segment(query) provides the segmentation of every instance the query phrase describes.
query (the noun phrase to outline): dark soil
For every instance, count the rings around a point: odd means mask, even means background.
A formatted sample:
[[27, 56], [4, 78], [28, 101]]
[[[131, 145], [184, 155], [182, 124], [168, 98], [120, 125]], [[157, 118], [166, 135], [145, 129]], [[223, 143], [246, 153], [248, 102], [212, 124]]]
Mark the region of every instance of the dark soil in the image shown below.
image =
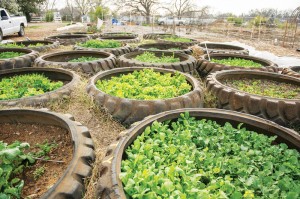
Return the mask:
[[[61, 176], [69, 164], [72, 159], [73, 147], [72, 140], [68, 131], [62, 128], [50, 125], [30, 124], [1, 124], [0, 133], [0, 139], [9, 144], [17, 141], [30, 143], [30, 152], [36, 152], [41, 149], [35, 145], [38, 144], [43, 144], [46, 142], [50, 144], [57, 144], [52, 149], [48, 155], [50, 161], [41, 160], [37, 160], [34, 165], [27, 168], [19, 178], [23, 179], [25, 184], [23, 190], [22, 194], [22, 198], [38, 198], [56, 183], [56, 182]], [[42, 167], [45, 167], [45, 171], [36, 181], [33, 174], [35, 170]]]

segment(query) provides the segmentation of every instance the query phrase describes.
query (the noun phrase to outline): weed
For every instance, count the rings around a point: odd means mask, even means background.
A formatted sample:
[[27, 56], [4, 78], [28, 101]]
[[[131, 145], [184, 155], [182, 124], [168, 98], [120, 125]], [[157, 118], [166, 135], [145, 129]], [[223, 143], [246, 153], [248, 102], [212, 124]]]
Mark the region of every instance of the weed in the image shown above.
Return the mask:
[[36, 180], [40, 178], [45, 172], [45, 168], [46, 167], [42, 166], [38, 168], [33, 172], [34, 181], [35, 180]]
[[87, 57], [83, 56], [81, 57], [76, 59], [72, 59], [67, 62], [86, 62], [98, 60], [101, 58], [93, 57]]

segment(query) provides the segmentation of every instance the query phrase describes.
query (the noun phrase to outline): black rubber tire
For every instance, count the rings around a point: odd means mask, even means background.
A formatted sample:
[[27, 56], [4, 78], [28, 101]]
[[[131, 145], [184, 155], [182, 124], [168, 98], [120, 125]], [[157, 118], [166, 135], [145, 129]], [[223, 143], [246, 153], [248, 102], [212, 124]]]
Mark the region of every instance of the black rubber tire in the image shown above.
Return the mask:
[[0, 71], [2, 70], [15, 69], [25, 67], [31, 67], [34, 61], [39, 55], [40, 54], [36, 51], [28, 49], [22, 48], [0, 48], [0, 53], [5, 52], [14, 52], [25, 53], [25, 55], [20, 56], [12, 58], [6, 59], [1, 59], [0, 62]]
[[263, 67], [259, 68], [253, 67], [248, 68], [236, 66], [229, 66], [212, 62], [207, 60], [209, 59], [207, 54], [203, 55], [199, 61], [199, 66], [197, 69], [197, 71], [200, 77], [205, 77], [211, 73], [218, 71], [225, 70], [239, 69], [244, 70], [255, 70], [273, 72], [277, 73], [281, 70], [278, 68], [277, 64], [268, 60], [252, 56], [245, 55], [239, 54], [219, 53], [215, 53], [217, 54], [213, 54], [209, 55], [211, 60], [213, 58], [217, 59], [232, 58], [240, 58], [244, 59], [251, 60], [257, 63], [260, 63]]
[[[28, 41], [22, 41], [12, 42], [18, 45], [21, 44], [25, 45], [25, 48], [33, 50], [40, 52], [44, 52], [50, 50], [50, 49], [54, 49], [59, 47], [59, 43], [58, 41], [52, 42], [53, 41], [36, 40], [32, 40]], [[33, 45], [37, 44], [38, 43], [44, 44], [44, 46], [41, 46], [27, 47], [32, 44]]]
[[20, 26], [20, 31], [18, 32], [18, 36], [23, 37], [25, 34], [25, 29], [23, 25]]
[[199, 43], [197, 40], [193, 39], [191, 39], [191, 42], [174, 42], [166, 40], [162, 37], [157, 39], [159, 43], [165, 43], [178, 45], [184, 47], [189, 47], [195, 45]]
[[123, 43], [136, 43], [140, 42], [140, 40], [138, 36], [139, 35], [134, 34], [133, 35], [123, 36], [107, 35], [100, 35], [99, 39], [102, 40], [114, 40], [119, 41]]
[[65, 34], [67, 35], [58, 35], [46, 37], [44, 40], [46, 41], [50, 41], [54, 42], [57, 41], [62, 45], [75, 45], [77, 43], [81, 43], [86, 41], [90, 39], [89, 36], [85, 35], [81, 35], [69, 34], [71, 35]]
[[298, 150], [300, 153], [300, 135], [293, 131], [269, 121], [250, 115], [231, 111], [215, 109], [179, 109], [177, 110], [169, 111], [148, 117], [141, 121], [135, 124], [129, 129], [121, 132], [114, 142], [108, 147], [106, 154], [102, 161], [100, 168], [100, 177], [96, 188], [97, 192], [96, 197], [102, 199], [121, 199], [126, 198], [122, 183], [119, 177], [121, 170], [121, 165], [122, 159], [126, 157], [124, 154], [127, 147], [142, 133], [146, 127], [151, 125], [155, 121], [163, 122], [164, 121], [171, 120], [179, 118], [181, 113], [189, 112], [190, 116], [195, 117], [198, 119], [209, 119], [214, 120], [221, 124], [227, 122], [231, 123], [236, 128], [238, 124], [243, 123], [243, 127], [269, 136], [277, 136], [275, 143], [286, 143], [289, 147]]
[[43, 109], [39, 110], [19, 109], [9, 109], [7, 110], [0, 110], [0, 123], [15, 123], [16, 121], [20, 123], [27, 123], [31, 124], [35, 123], [49, 125], [54, 125], [66, 129], [70, 134], [70, 138], [73, 142], [73, 154], [69, 154], [73, 156], [73, 157], [70, 163], [65, 171], [57, 182], [40, 197], [42, 199], [52, 199], [56, 198], [65, 199], [81, 199], [84, 192], [84, 179], [90, 176], [92, 172], [92, 168], [91, 164], [94, 162], [95, 158], [94, 146], [89, 130], [84, 126], [80, 123], [75, 121], [73, 116], [68, 114], [62, 114], [53, 112]]
[[49, 79], [57, 81], [61, 81], [65, 83], [65, 85], [53, 91], [44, 93], [44, 94], [33, 96], [20, 98], [16, 99], [6, 100], [0, 100], [0, 105], [5, 106], [14, 106], [18, 105], [29, 106], [44, 106], [48, 103], [54, 101], [70, 96], [71, 92], [75, 89], [81, 78], [76, 73], [66, 70], [62, 69], [48, 68], [21, 68], [17, 69], [0, 71], [0, 80], [5, 77], [11, 77], [15, 75], [34, 74], [42, 74], [49, 78]]
[[136, 66], [153, 67], [157, 67], [161, 68], [172, 69], [183, 72], [192, 73], [196, 69], [197, 65], [197, 61], [193, 56], [185, 54], [180, 53], [164, 52], [166, 53], [160, 52], [155, 52], [156, 56], [160, 56], [163, 54], [167, 56], [171, 56], [174, 54], [175, 57], [179, 57], [181, 61], [180, 62], [170, 63], [150, 63], [142, 62], [132, 59], [135, 57], [143, 53], [142, 51], [137, 51], [139, 52], [134, 52], [123, 55], [119, 57], [119, 67], [132, 67]]
[[300, 78], [300, 66], [291, 66], [293, 67], [285, 68], [283, 69], [281, 73], [282, 74], [292, 76], [298, 78]]
[[209, 91], [217, 97], [218, 108], [228, 109], [241, 112], [247, 113], [273, 121], [281, 125], [294, 124], [300, 123], [300, 99], [283, 99], [267, 97], [267, 96], [256, 95], [244, 92], [225, 85], [219, 80], [224, 80], [229, 78], [234, 79], [245, 77], [248, 78], [267, 79], [291, 84], [300, 86], [300, 79], [284, 75], [269, 72], [249, 70], [228, 70], [224, 71], [220, 71], [210, 74], [207, 78], [206, 82], [208, 91]]
[[132, 49], [128, 44], [121, 44], [124, 46], [117, 48], [91, 48], [83, 47], [76, 45], [74, 46], [74, 50], [88, 50], [99, 51], [103, 51], [111, 53], [115, 55], [116, 56], [118, 56], [129, 53], [133, 51], [133, 47]]
[[[107, 52], [101, 51], [91, 51], [83, 50], [81, 51], [66, 51], [48, 54], [42, 56], [36, 59], [35, 63], [34, 61], [34, 66], [39, 67], [52, 66], [56, 66], [64, 68], [82, 72], [87, 74], [92, 75], [100, 71], [107, 70], [109, 70], [116, 67], [117, 63], [116, 58], [113, 54]], [[84, 62], [67, 62], [70, 60], [76, 58], [78, 58], [85, 55], [90, 56], [99, 57], [99, 60]]]
[[[131, 73], [135, 71], [144, 69], [146, 67], [134, 67], [132, 68], [120, 68], [114, 69], [107, 71], [98, 73], [90, 79], [87, 87], [87, 91], [89, 95], [93, 97], [95, 101], [98, 105], [103, 107], [117, 120], [125, 125], [129, 125], [133, 123], [141, 120], [146, 117], [150, 115], [155, 114], [169, 110], [177, 109], [182, 108], [192, 108], [203, 107], [203, 99], [204, 95], [199, 83], [195, 78], [190, 75], [182, 73], [186, 78], [188, 82], [193, 86], [192, 90], [188, 93], [184, 95], [168, 99], [158, 100], [138, 100], [115, 97], [108, 94], [98, 89], [95, 85], [97, 81], [110, 78], [114, 76], [118, 76], [122, 74], [126, 74]], [[158, 68], [153, 68], [154, 71], [164, 73], [171, 73], [173, 74], [177, 71]]]
[[[199, 47], [206, 53], [204, 54], [221, 53], [238, 54], [249, 55], [249, 50], [245, 48], [238, 46], [229, 44], [219, 43], [203, 42], [199, 44]], [[206, 48], [207, 46], [207, 50]]]
[[70, 35], [74, 35], [72, 34], [79, 35], [85, 35], [91, 38], [91, 39], [95, 39], [99, 37], [100, 35], [100, 34], [88, 32], [65, 32], [67, 33], [63, 33], [61, 34]]
[[159, 38], [167, 36], [178, 36], [170, 33], [148, 33], [143, 35], [143, 39], [152, 40], [157, 40]]
[[123, 34], [125, 36], [129, 36], [138, 37], [138, 34], [127, 32], [104, 32], [106, 33], [102, 33], [101, 32], [100, 37], [117, 37], [121, 35], [119, 34]]
[[[173, 44], [161, 43], [152, 43], [150, 44], [143, 44], [138, 46], [135, 50], [138, 51], [143, 51], [160, 52], [171, 52], [182, 53], [186, 54], [191, 55], [193, 52], [191, 48], [183, 47], [180, 45]], [[181, 50], [168, 50], [172, 48], [178, 48]], [[148, 50], [151, 48], [156, 48], [160, 50]]]

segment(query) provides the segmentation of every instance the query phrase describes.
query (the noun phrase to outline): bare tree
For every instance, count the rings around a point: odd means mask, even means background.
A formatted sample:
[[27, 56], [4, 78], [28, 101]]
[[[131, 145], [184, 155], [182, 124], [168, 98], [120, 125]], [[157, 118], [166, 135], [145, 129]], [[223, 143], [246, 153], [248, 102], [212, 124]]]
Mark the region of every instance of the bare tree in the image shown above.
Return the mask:
[[193, 10], [194, 4], [194, 0], [173, 0], [170, 2], [166, 3], [166, 5], [161, 8], [168, 10], [169, 11], [171, 15], [177, 16], [179, 19], [184, 15], [188, 13], [192, 10]]
[[120, 7], [123, 6], [128, 7], [132, 9], [132, 12], [142, 14], [140, 15], [146, 16], [146, 21], [149, 25], [150, 21], [150, 17], [153, 11], [154, 6], [157, 5], [158, 5], [159, 1], [157, 0], [117, 0], [117, 2], [116, 2]]

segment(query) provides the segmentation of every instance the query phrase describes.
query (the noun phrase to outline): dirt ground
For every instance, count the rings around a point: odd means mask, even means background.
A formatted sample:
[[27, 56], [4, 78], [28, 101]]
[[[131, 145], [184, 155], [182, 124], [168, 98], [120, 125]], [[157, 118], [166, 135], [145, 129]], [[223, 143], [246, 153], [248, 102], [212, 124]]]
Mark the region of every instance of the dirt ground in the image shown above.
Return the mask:
[[[53, 111], [73, 114], [77, 122], [78, 121], [89, 128], [95, 145], [96, 159], [94, 166], [93, 174], [90, 178], [86, 180], [87, 188], [84, 199], [94, 199], [95, 188], [99, 174], [99, 166], [102, 159], [108, 146], [117, 136], [125, 128], [117, 122], [112, 119], [105, 111], [95, 105], [93, 101], [86, 93], [85, 89], [88, 79], [81, 74], [82, 77], [81, 82], [77, 89], [74, 91], [69, 99], [64, 99], [58, 102], [52, 103], [46, 107]], [[211, 34], [203, 32], [199, 33], [194, 33], [186, 36], [198, 39], [201, 41], [223, 42], [228, 41], [238, 41], [254, 47], [258, 50], [265, 50], [273, 53], [279, 56], [291, 56], [300, 57], [300, 53], [298, 53], [293, 49], [288, 49], [256, 41], [250, 41], [232, 38], [216, 34]], [[32, 40], [42, 39], [47, 36], [59, 34], [56, 28], [65, 26], [65, 23], [29, 23], [29, 27], [25, 29], [27, 37]], [[103, 31], [122, 31], [137, 32], [142, 39], [142, 33], [158, 32], [162, 32], [161, 27], [154, 27], [156, 28], [148, 27], [124, 26], [114, 27], [107, 25]], [[66, 47], [61, 47], [58, 49], [54, 49], [48, 52], [55, 52], [65, 50], [71, 50], [73, 46], [68, 46]], [[20, 40], [26, 39], [16, 36], [10, 36], [3, 39]], [[181, 36], [185, 34], [180, 31]], [[80, 31], [78, 29], [73, 31]]]

